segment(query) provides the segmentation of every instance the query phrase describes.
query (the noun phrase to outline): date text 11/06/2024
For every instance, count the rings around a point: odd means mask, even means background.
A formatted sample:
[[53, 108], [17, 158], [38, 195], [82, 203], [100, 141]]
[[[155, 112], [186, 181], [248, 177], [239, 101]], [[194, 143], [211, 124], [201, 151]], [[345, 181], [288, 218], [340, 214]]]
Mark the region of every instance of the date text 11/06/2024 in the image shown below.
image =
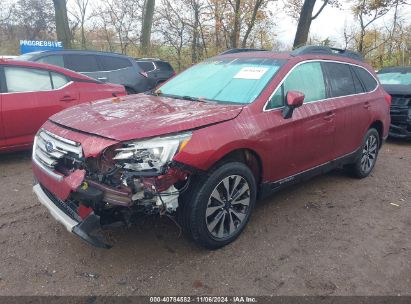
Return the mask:
[[255, 297], [241, 296], [234, 296], [230, 297], [222, 296], [195, 296], [197, 297], [184, 296], [180, 297], [176, 296], [167, 296], [163, 297], [150, 297], [150, 303], [208, 303], [257, 303], [257, 299]]

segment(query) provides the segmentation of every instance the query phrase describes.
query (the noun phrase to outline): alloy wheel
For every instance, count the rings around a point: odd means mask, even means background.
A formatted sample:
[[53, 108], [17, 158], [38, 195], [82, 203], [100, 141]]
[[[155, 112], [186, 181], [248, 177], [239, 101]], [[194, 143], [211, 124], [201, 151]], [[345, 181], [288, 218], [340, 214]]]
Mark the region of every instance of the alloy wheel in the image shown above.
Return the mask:
[[363, 148], [361, 160], [361, 168], [363, 172], [368, 173], [373, 167], [376, 160], [377, 153], [378, 149], [378, 139], [374, 136], [376, 135], [370, 135], [367, 139], [365, 144]]
[[231, 175], [224, 178], [213, 190], [209, 198], [205, 214], [206, 222], [208, 230], [214, 237], [220, 239], [230, 237], [241, 228], [246, 219], [250, 209], [250, 187], [246, 179], [239, 175]]

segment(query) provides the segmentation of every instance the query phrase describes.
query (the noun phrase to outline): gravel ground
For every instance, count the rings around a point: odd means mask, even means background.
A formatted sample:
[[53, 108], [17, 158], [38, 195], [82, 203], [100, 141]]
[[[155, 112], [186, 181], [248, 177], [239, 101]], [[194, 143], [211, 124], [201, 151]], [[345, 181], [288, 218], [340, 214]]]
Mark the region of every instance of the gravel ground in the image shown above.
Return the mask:
[[31, 189], [32, 180], [30, 152], [0, 156], [0, 295], [278, 295], [411, 295], [411, 142], [390, 141], [383, 146], [374, 172], [369, 178], [358, 180], [347, 177], [343, 171], [335, 171], [300, 185], [286, 189], [263, 201], [259, 202], [248, 226], [236, 242], [217, 251], [207, 251], [199, 248], [179, 235], [179, 230], [168, 218], [148, 217], [132, 229], [111, 231], [109, 236], [115, 246], [109, 250], [94, 248], [64, 230], [36, 200]]

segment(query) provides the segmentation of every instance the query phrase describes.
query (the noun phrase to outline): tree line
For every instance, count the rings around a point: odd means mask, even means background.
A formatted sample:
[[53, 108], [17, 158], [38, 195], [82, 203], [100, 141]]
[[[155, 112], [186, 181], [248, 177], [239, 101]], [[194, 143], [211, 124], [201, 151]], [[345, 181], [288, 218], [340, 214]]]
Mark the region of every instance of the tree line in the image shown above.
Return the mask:
[[[319, 44], [352, 49], [361, 53], [376, 67], [391, 65], [410, 64], [411, 36], [411, 25], [402, 11], [409, 6], [408, 0], [212, 0], [102, 0], [98, 1], [82, 0], [9, 0], [0, 2], [0, 53], [18, 54], [18, 40], [23, 39], [57, 39], [63, 42], [65, 48], [87, 49], [117, 52], [136, 57], [160, 57], [168, 60], [179, 70], [228, 48], [258, 48], [279, 50], [286, 48], [277, 38], [276, 31], [279, 21], [278, 10], [284, 10], [288, 18], [293, 18], [297, 28], [290, 29], [290, 35], [294, 35], [293, 48], [307, 44]], [[355, 21], [346, 25], [339, 34], [339, 41], [334, 41], [329, 38], [321, 39], [316, 34], [309, 31], [312, 25], [328, 5], [339, 9], [348, 8]], [[382, 26], [377, 21], [390, 15], [389, 21]]]

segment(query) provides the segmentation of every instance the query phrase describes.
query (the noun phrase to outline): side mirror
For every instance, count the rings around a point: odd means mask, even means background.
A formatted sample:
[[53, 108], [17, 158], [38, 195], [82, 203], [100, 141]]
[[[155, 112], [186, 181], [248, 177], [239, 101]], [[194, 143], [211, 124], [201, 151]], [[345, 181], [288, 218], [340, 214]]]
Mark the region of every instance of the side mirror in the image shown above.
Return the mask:
[[296, 91], [288, 91], [286, 97], [286, 104], [283, 111], [283, 117], [284, 119], [288, 119], [292, 117], [293, 112], [295, 108], [302, 106], [304, 101], [305, 96], [303, 93]]

